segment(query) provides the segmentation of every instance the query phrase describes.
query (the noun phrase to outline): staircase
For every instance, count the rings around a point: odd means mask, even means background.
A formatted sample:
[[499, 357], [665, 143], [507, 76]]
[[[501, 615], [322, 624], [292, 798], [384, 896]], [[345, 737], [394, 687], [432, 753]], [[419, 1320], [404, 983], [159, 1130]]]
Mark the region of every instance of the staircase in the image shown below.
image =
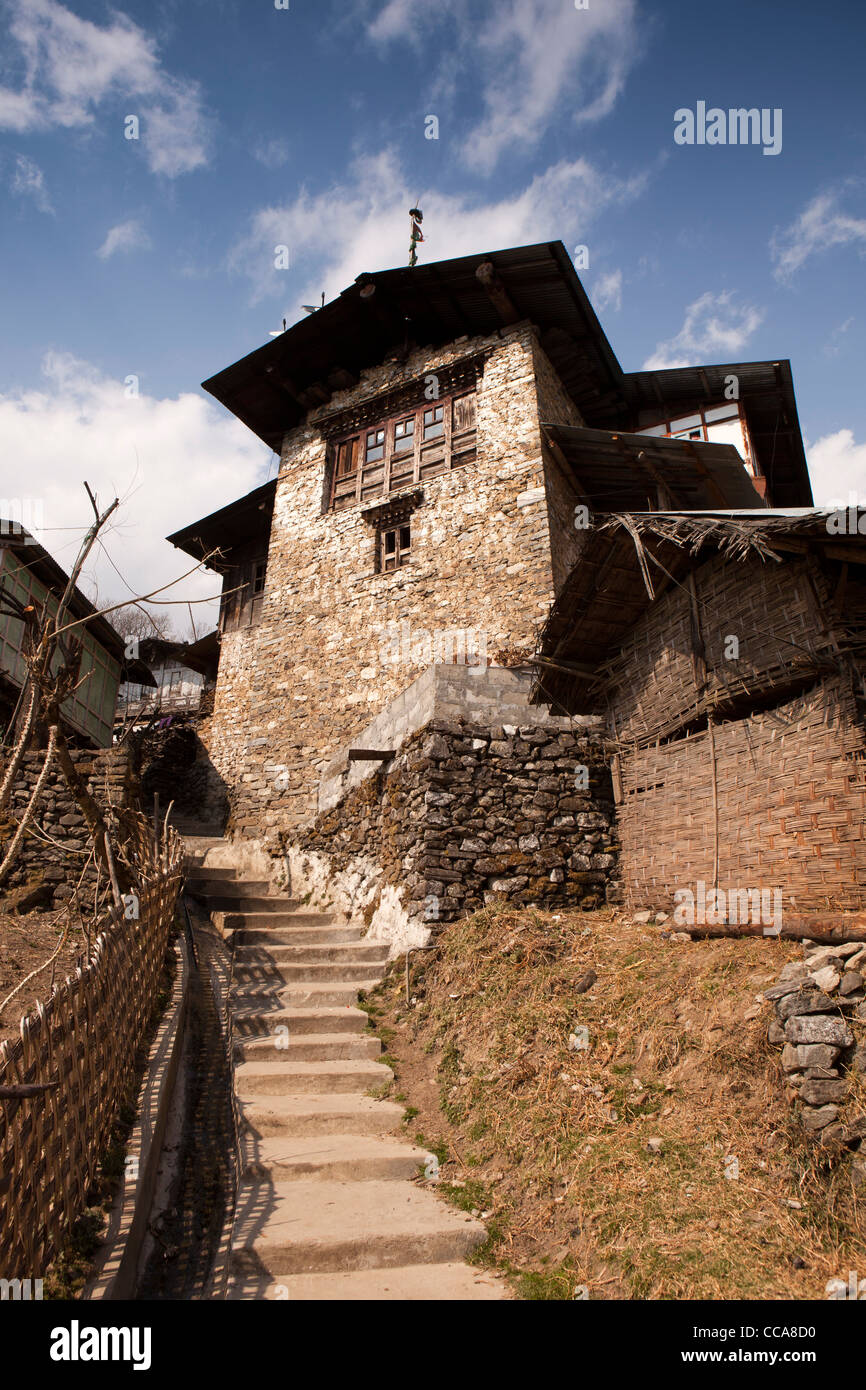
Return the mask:
[[358, 992], [380, 982], [386, 963], [386, 947], [363, 940], [361, 929], [336, 920], [331, 914], [306, 911], [292, 899], [274, 894], [268, 884], [239, 877], [235, 868], [224, 866], [230, 848], [223, 841], [198, 839], [187, 843], [198, 863], [188, 870], [187, 888], [231, 935], [234, 953], [232, 1022], [235, 1045], [235, 1092], [241, 1119], [241, 1175], [230, 1256], [230, 1299], [359, 1300], [470, 1300], [508, 1297], [500, 1281], [463, 1263], [466, 1256], [486, 1237], [484, 1226], [412, 1181], [431, 1156], [399, 1136], [404, 1107], [368, 1094], [393, 1078], [390, 1069], [377, 1060], [381, 1042], [365, 1031], [368, 1016], [357, 1008]]

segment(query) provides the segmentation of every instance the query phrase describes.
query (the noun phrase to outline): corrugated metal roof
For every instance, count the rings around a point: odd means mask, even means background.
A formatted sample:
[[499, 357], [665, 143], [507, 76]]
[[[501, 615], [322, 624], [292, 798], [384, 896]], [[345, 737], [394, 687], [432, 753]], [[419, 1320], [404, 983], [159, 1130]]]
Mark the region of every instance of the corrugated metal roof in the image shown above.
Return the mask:
[[542, 428], [548, 442], [559, 450], [572, 469], [581, 490], [590, 505], [603, 512], [649, 509], [653, 503], [667, 510], [671, 503], [693, 510], [716, 504], [749, 507], [761, 498], [733, 445], [543, 424]]

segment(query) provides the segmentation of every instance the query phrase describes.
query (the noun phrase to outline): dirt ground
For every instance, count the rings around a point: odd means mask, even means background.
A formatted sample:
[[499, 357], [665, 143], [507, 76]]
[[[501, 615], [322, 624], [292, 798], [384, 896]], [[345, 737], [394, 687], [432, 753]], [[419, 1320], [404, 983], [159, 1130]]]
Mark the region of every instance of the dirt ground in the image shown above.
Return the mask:
[[[47, 913], [0, 913], [0, 1003], [33, 971], [38, 969], [52, 956], [61, 940], [64, 917], [55, 911]], [[38, 1002], [46, 1000], [51, 993], [52, 983], [63, 979], [75, 969], [86, 946], [83, 934], [77, 923], [70, 931], [59, 953], [51, 965], [30, 980], [0, 1013], [0, 1042], [19, 1036], [20, 1017], [32, 1011]]]

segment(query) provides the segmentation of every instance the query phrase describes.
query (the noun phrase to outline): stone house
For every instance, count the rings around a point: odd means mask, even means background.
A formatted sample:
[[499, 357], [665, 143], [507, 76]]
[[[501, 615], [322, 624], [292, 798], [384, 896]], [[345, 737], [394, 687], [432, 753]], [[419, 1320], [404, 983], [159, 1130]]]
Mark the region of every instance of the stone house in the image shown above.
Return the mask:
[[[528, 699], [539, 635], [578, 555], [593, 511], [636, 496], [643, 508], [805, 506], [812, 500], [788, 362], [715, 365], [655, 372], [623, 373], [561, 242], [555, 242], [362, 275], [335, 300], [203, 385], [279, 454], [278, 476], [238, 501], [172, 534], [170, 541], [224, 576], [220, 658], [213, 716], [200, 729], [210, 758], [229, 795], [229, 834], [273, 855], [315, 832], [316, 817], [359, 795], [358, 781], [386, 778], [402, 745], [436, 720], [473, 726], [481, 742], [503, 744], [502, 726], [538, 730], [551, 716]], [[457, 664], [473, 674], [444, 703], [422, 683], [430, 668]], [[586, 736], [588, 728], [565, 718], [549, 737]], [[478, 893], [503, 877], [487, 853]], [[526, 756], [510, 745], [505, 762]]]

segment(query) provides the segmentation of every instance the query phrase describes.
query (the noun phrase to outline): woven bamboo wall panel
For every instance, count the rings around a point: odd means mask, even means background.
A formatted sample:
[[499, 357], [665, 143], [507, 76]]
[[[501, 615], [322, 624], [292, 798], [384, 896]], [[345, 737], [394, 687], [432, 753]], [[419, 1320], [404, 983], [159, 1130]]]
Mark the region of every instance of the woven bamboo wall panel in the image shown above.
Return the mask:
[[0, 1046], [0, 1086], [56, 1084], [33, 1098], [0, 1099], [0, 1278], [42, 1278], [69, 1225], [87, 1206], [87, 1196], [118, 1110], [134, 1073], [136, 1056], [154, 1006], [182, 877], [182, 851], [178, 837], [171, 832], [158, 853], [143, 818], [136, 817], [131, 860], [141, 889], [138, 921], [102, 919], [90, 960], [58, 986], [46, 1003], [21, 1021], [21, 1038]]
[[[791, 911], [852, 910], [866, 908], [866, 780], [863, 775], [864, 735], [849, 686], [840, 678], [822, 683], [805, 695], [774, 710], [714, 726], [719, 835], [719, 888], [781, 888], [784, 908]], [[713, 761], [709, 735], [705, 732], [656, 747], [621, 752], [623, 798], [618, 810], [626, 900], [629, 907], [670, 904], [676, 888], [694, 888], [699, 879], [712, 886], [714, 861]]]
[[[752, 558], [748, 563], [734, 564], [719, 555], [696, 572], [697, 626], [688, 588], [679, 585], [661, 597], [638, 622], [612, 667], [611, 701], [616, 710], [616, 736], [634, 741], [676, 730], [702, 709], [715, 708], [720, 700], [738, 695], [767, 693], [797, 671], [813, 671], [827, 651], [824, 621], [814, 596], [813, 583], [823, 604], [827, 600], [826, 582], [820, 572], [809, 573], [804, 562], [778, 563]], [[704, 648], [706, 675], [695, 661], [695, 630]], [[738, 637], [739, 653], [735, 660], [726, 659], [726, 638]]]

